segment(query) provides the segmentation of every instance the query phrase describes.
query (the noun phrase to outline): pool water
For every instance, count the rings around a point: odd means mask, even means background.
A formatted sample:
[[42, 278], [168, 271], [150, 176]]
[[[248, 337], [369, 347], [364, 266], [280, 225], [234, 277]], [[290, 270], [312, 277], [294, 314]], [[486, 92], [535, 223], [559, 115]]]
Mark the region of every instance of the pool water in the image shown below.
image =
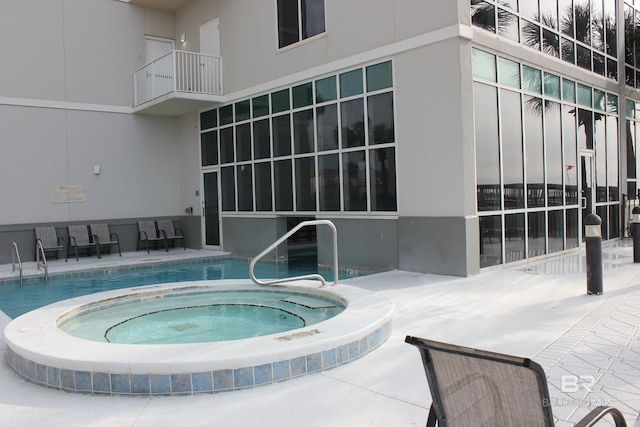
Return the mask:
[[[25, 313], [49, 304], [70, 298], [110, 290], [155, 284], [203, 280], [248, 279], [249, 261], [227, 258], [211, 259], [135, 268], [111, 268], [84, 274], [57, 276], [51, 276], [45, 285], [43, 279], [25, 280], [21, 288], [18, 281], [0, 283], [0, 310], [13, 319]], [[297, 265], [293, 268], [285, 263], [265, 263], [257, 263], [254, 271], [257, 278], [282, 278], [314, 273], [319, 273], [329, 281], [333, 281], [333, 270], [317, 269], [316, 265]], [[341, 272], [341, 280], [355, 275]]]
[[73, 336], [94, 341], [127, 344], [176, 344], [227, 341], [243, 339], [279, 333], [312, 325], [334, 317], [346, 308], [343, 303], [316, 295], [299, 294], [291, 290], [254, 289], [213, 290], [157, 292], [153, 286], [154, 290], [113, 300], [107, 299], [77, 308], [61, 316], [58, 327]]

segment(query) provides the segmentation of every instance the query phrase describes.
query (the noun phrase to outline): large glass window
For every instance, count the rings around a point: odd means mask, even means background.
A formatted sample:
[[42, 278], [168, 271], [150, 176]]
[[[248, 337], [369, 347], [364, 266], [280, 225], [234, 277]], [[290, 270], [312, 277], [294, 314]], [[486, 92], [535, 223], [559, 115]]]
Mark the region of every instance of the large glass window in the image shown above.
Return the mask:
[[549, 206], [560, 206], [564, 204], [563, 177], [563, 163], [560, 104], [549, 101], [546, 103], [545, 114], [546, 166], [547, 164], [547, 202]]
[[291, 160], [286, 160], [274, 161], [274, 179], [275, 201], [275, 207], [277, 211], [293, 211], [293, 177]]
[[254, 156], [257, 159], [263, 159], [271, 157], [270, 140], [270, 136], [269, 119], [262, 119], [264, 120], [255, 121], [253, 124]]
[[356, 151], [354, 152], [348, 152], [343, 154], [343, 166], [342, 164], [344, 179], [343, 178], [344, 195], [344, 211], [363, 211], [367, 210], [366, 166], [365, 151]]
[[222, 202], [222, 211], [235, 211], [236, 207], [235, 204], [235, 175], [233, 166], [221, 168], [221, 180]]
[[500, 111], [502, 130], [502, 147], [504, 159], [503, 158], [504, 205], [505, 209], [513, 209], [524, 208], [524, 184], [523, 159], [521, 107], [521, 94], [507, 90], [500, 90], [501, 106]]
[[237, 183], [238, 195], [237, 193], [238, 201], [238, 211], [253, 211], [253, 178], [252, 165], [248, 164], [244, 164], [236, 167]]
[[217, 131], [211, 131], [213, 132], [201, 133], [201, 165], [203, 166], [218, 165], [218, 135]]
[[251, 160], [252, 156], [251, 149], [251, 127], [249, 123], [246, 123], [241, 125], [236, 126], [236, 161], [246, 161]]
[[527, 207], [541, 207], [545, 206], [544, 165], [542, 117], [542, 108], [543, 104], [542, 99], [536, 97], [524, 96], [524, 112], [526, 159], [527, 203]]
[[342, 144], [343, 148], [357, 147], [365, 145], [364, 118], [364, 100], [361, 98], [360, 98], [340, 103], [341, 116], [342, 138]]
[[318, 157], [319, 198], [320, 206], [320, 211], [340, 211], [340, 189], [339, 154], [331, 154], [329, 155], [323, 155]]
[[277, 0], [278, 22], [278, 33], [279, 47], [281, 48], [325, 32], [325, 23], [324, 0]]
[[391, 148], [384, 148], [382, 149], [370, 150], [370, 178], [372, 190], [371, 191], [371, 211], [394, 211], [397, 209], [396, 204], [396, 184], [395, 180], [396, 176], [395, 165], [395, 149]]
[[336, 103], [316, 108], [317, 126], [317, 151], [323, 151], [337, 149], [338, 147], [338, 128], [337, 105]]
[[498, 129], [498, 116], [497, 89], [487, 85], [475, 82], [474, 87], [474, 100], [476, 151], [477, 195], [478, 211], [484, 211], [499, 210], [501, 205], [500, 170], [500, 163]]
[[291, 153], [291, 125], [290, 114], [285, 115], [272, 118], [272, 129], [273, 149], [275, 157], [290, 155]]
[[296, 194], [296, 211], [316, 211], [316, 174], [314, 157], [304, 157], [295, 159]]
[[256, 211], [272, 211], [272, 191], [271, 168], [271, 162], [263, 162], [261, 163], [256, 163], [254, 167], [255, 171], [256, 205]]
[[294, 150], [295, 154], [309, 153], [314, 151], [314, 125], [313, 110], [304, 110], [293, 114], [294, 136]]
[[369, 131], [369, 144], [375, 144], [393, 142], [395, 138], [394, 133], [393, 93], [388, 92], [380, 94], [367, 97], [368, 109]]
[[234, 160], [234, 140], [233, 127], [228, 127], [220, 130], [220, 159], [221, 163], [232, 163]]

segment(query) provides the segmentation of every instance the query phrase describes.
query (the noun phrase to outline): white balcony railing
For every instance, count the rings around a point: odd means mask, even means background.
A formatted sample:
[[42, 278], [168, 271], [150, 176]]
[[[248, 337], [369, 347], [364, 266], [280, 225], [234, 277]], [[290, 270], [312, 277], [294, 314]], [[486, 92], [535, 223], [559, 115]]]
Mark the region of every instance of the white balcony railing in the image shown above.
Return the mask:
[[134, 71], [134, 107], [172, 92], [178, 92], [213, 95], [222, 95], [222, 75], [221, 58], [192, 52], [174, 50]]

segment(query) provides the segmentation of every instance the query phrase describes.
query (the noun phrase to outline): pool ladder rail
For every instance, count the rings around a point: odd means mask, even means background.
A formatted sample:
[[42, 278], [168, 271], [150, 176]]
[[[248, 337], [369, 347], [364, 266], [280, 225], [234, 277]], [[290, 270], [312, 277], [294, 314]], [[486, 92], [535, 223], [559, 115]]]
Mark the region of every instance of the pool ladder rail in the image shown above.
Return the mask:
[[12, 242], [12, 272], [16, 272], [16, 264], [17, 262], [20, 278], [20, 285], [22, 288], [23, 280], [23, 268], [19, 253], [19, 251], [16, 242]]
[[338, 285], [338, 258], [337, 235], [337, 230], [334, 224], [328, 220], [313, 220], [309, 221], [303, 221], [293, 228], [251, 260], [249, 267], [249, 274], [252, 281], [259, 285], [269, 285], [307, 279], [318, 280], [322, 283], [322, 287], [329, 286], [324, 277], [319, 274], [313, 274], [293, 277], [268, 280], [261, 280], [257, 279], [254, 273], [254, 269], [255, 265], [259, 260], [301, 229], [308, 226], [322, 225], [326, 225], [331, 228], [333, 235], [333, 260], [334, 280], [333, 285]]
[[44, 275], [45, 283], [47, 283], [48, 277], [48, 266], [44, 249], [42, 243], [39, 238], [36, 242], [36, 256], [37, 270], [40, 270], [41, 266], [44, 268]]

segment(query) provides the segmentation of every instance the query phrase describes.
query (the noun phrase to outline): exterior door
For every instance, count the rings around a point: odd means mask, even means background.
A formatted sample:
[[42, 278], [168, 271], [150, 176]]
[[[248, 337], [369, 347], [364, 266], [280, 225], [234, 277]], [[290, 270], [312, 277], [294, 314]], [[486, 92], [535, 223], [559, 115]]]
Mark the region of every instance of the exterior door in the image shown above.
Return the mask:
[[[174, 46], [173, 40], [148, 37], [145, 41], [145, 64], [148, 64], [173, 50]], [[152, 71], [147, 74], [145, 84], [145, 99], [151, 99], [160, 95], [159, 90], [163, 85], [165, 77], [160, 71]]]
[[[220, 41], [219, 18], [216, 18], [200, 26], [200, 53], [216, 57], [220, 57]], [[204, 93], [215, 93], [220, 92], [215, 79], [210, 78], [213, 76], [212, 72], [214, 65], [214, 61], [207, 58], [200, 58], [200, 91]]]
[[206, 248], [216, 249], [220, 249], [222, 245], [221, 232], [219, 193], [218, 170], [203, 173], [203, 191], [202, 204], [203, 226], [203, 240]]
[[580, 181], [581, 185], [580, 190], [581, 197], [580, 204], [581, 202], [582, 236], [582, 241], [584, 241], [584, 219], [588, 214], [595, 213], [595, 174], [593, 153], [587, 152], [581, 152], [580, 156], [581, 160], [580, 164], [581, 168], [580, 174], [581, 178]]

